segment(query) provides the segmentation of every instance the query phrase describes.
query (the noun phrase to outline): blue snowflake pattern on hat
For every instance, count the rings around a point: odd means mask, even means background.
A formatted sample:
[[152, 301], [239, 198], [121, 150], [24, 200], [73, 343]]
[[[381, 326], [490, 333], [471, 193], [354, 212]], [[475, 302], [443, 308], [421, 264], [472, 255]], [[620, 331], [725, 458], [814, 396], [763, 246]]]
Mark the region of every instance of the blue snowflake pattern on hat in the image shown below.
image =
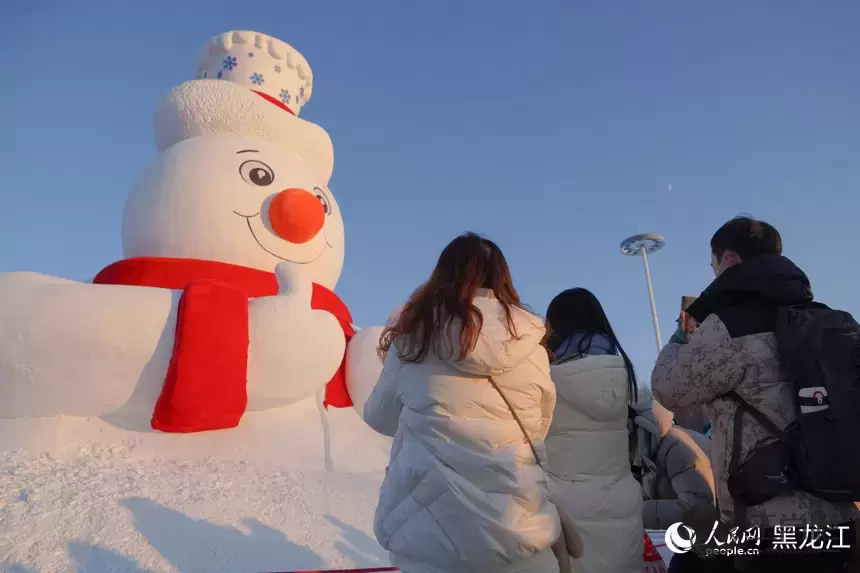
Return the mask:
[[[297, 115], [308, 101], [313, 90], [309, 66], [302, 55], [290, 46], [278, 40], [257, 33], [239, 31], [217, 37], [212, 46], [208, 46], [196, 69], [196, 78], [222, 81], [231, 83], [261, 95], [267, 100]], [[267, 42], [278, 49], [270, 51], [259, 42]]]

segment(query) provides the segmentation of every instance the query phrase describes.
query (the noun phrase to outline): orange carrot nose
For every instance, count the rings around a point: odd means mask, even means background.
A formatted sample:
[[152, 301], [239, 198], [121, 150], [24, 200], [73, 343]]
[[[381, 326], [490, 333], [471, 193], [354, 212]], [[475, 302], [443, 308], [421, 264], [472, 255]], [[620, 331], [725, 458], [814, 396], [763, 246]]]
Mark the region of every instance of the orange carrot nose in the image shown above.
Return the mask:
[[323, 226], [325, 219], [325, 209], [320, 200], [311, 193], [303, 189], [291, 188], [282, 191], [273, 199], [269, 208], [269, 217], [273, 229], [278, 236], [287, 241], [298, 244], [307, 242], [314, 238]]

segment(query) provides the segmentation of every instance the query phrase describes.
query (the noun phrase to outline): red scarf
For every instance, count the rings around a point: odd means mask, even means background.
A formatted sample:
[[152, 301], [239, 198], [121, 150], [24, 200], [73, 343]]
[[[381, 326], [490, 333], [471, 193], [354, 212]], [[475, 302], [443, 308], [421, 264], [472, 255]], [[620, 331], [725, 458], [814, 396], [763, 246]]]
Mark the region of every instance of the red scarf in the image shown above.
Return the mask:
[[[103, 269], [94, 279], [93, 283], [153, 287], [183, 291], [178, 308], [174, 347], [164, 384], [152, 417], [152, 427], [160, 431], [186, 433], [237, 427], [247, 405], [247, 377], [249, 334], [248, 302], [250, 298], [277, 295], [279, 290], [275, 273], [219, 262], [193, 259], [141, 257], [122, 260]], [[338, 319], [348, 342], [354, 334], [348, 307], [331, 291], [314, 282], [311, 305], [313, 309], [328, 311]], [[324, 405], [345, 408], [353, 405], [345, 384], [345, 360], [326, 387]]]

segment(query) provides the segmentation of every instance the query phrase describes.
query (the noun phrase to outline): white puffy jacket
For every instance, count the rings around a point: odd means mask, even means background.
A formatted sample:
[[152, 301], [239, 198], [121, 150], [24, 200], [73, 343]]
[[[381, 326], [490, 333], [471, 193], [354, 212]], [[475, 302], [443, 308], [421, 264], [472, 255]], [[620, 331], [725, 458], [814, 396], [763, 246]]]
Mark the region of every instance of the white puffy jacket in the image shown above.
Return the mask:
[[557, 572], [557, 562], [550, 548], [560, 533], [559, 517], [550, 500], [545, 474], [538, 465], [506, 405], [487, 379], [491, 375], [512, 403], [540, 454], [545, 452], [543, 440], [550, 427], [556, 393], [550, 379], [548, 357], [540, 342], [546, 330], [541, 320], [522, 309], [512, 309], [519, 341], [509, 337], [502, 308], [490, 291], [482, 290], [473, 302], [482, 313], [483, 325], [475, 349], [460, 362], [458, 347], [448, 360], [430, 354], [420, 363], [401, 363], [394, 348], [389, 351], [381, 377], [364, 408], [365, 421], [380, 433], [394, 437], [389, 467], [380, 494], [374, 527], [379, 543], [390, 552], [392, 564], [409, 573], [494, 572]]
[[710, 439], [702, 434], [674, 425], [672, 412], [667, 410], [655, 400], [644, 401], [638, 406], [635, 422], [639, 436], [636, 463], [643, 469], [642, 488], [644, 497], [643, 520], [645, 527], [651, 529], [667, 529], [671, 524], [682, 521], [686, 512], [700, 506], [706, 511], [713, 511], [715, 506], [714, 481], [713, 471], [709, 459]]
[[564, 518], [566, 527], [571, 527], [580, 538], [581, 556], [573, 563], [576, 573], [640, 573], [643, 569], [644, 534], [640, 485], [631, 474], [628, 435], [628, 377], [623, 358], [613, 355], [600, 355], [571, 360], [552, 366], [551, 373], [559, 395], [551, 428], [546, 443], [553, 498]]

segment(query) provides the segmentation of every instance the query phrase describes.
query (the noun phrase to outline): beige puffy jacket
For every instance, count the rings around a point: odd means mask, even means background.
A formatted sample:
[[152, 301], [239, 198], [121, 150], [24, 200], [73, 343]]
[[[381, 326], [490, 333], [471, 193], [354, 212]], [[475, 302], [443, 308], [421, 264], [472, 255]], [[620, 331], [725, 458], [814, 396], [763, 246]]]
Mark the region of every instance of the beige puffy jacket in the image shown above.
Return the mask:
[[502, 307], [489, 291], [482, 291], [473, 301], [483, 315], [483, 326], [475, 349], [463, 360], [458, 362], [459, 349], [453, 350], [454, 359], [430, 355], [421, 363], [401, 363], [394, 348], [388, 353], [382, 376], [364, 408], [365, 421], [378, 432], [394, 437], [390, 464], [381, 491], [375, 519], [375, 535], [382, 546], [390, 552], [392, 564], [410, 573], [474, 572], [537, 573], [556, 571], [557, 563], [550, 547], [561, 535], [558, 513], [550, 501], [546, 479], [508, 408], [487, 379], [492, 376], [512, 403], [540, 454], [545, 452], [543, 440], [549, 428], [556, 396], [550, 377], [548, 357], [540, 342], [546, 331], [540, 319], [521, 309], [513, 309], [519, 341], [508, 335]]

